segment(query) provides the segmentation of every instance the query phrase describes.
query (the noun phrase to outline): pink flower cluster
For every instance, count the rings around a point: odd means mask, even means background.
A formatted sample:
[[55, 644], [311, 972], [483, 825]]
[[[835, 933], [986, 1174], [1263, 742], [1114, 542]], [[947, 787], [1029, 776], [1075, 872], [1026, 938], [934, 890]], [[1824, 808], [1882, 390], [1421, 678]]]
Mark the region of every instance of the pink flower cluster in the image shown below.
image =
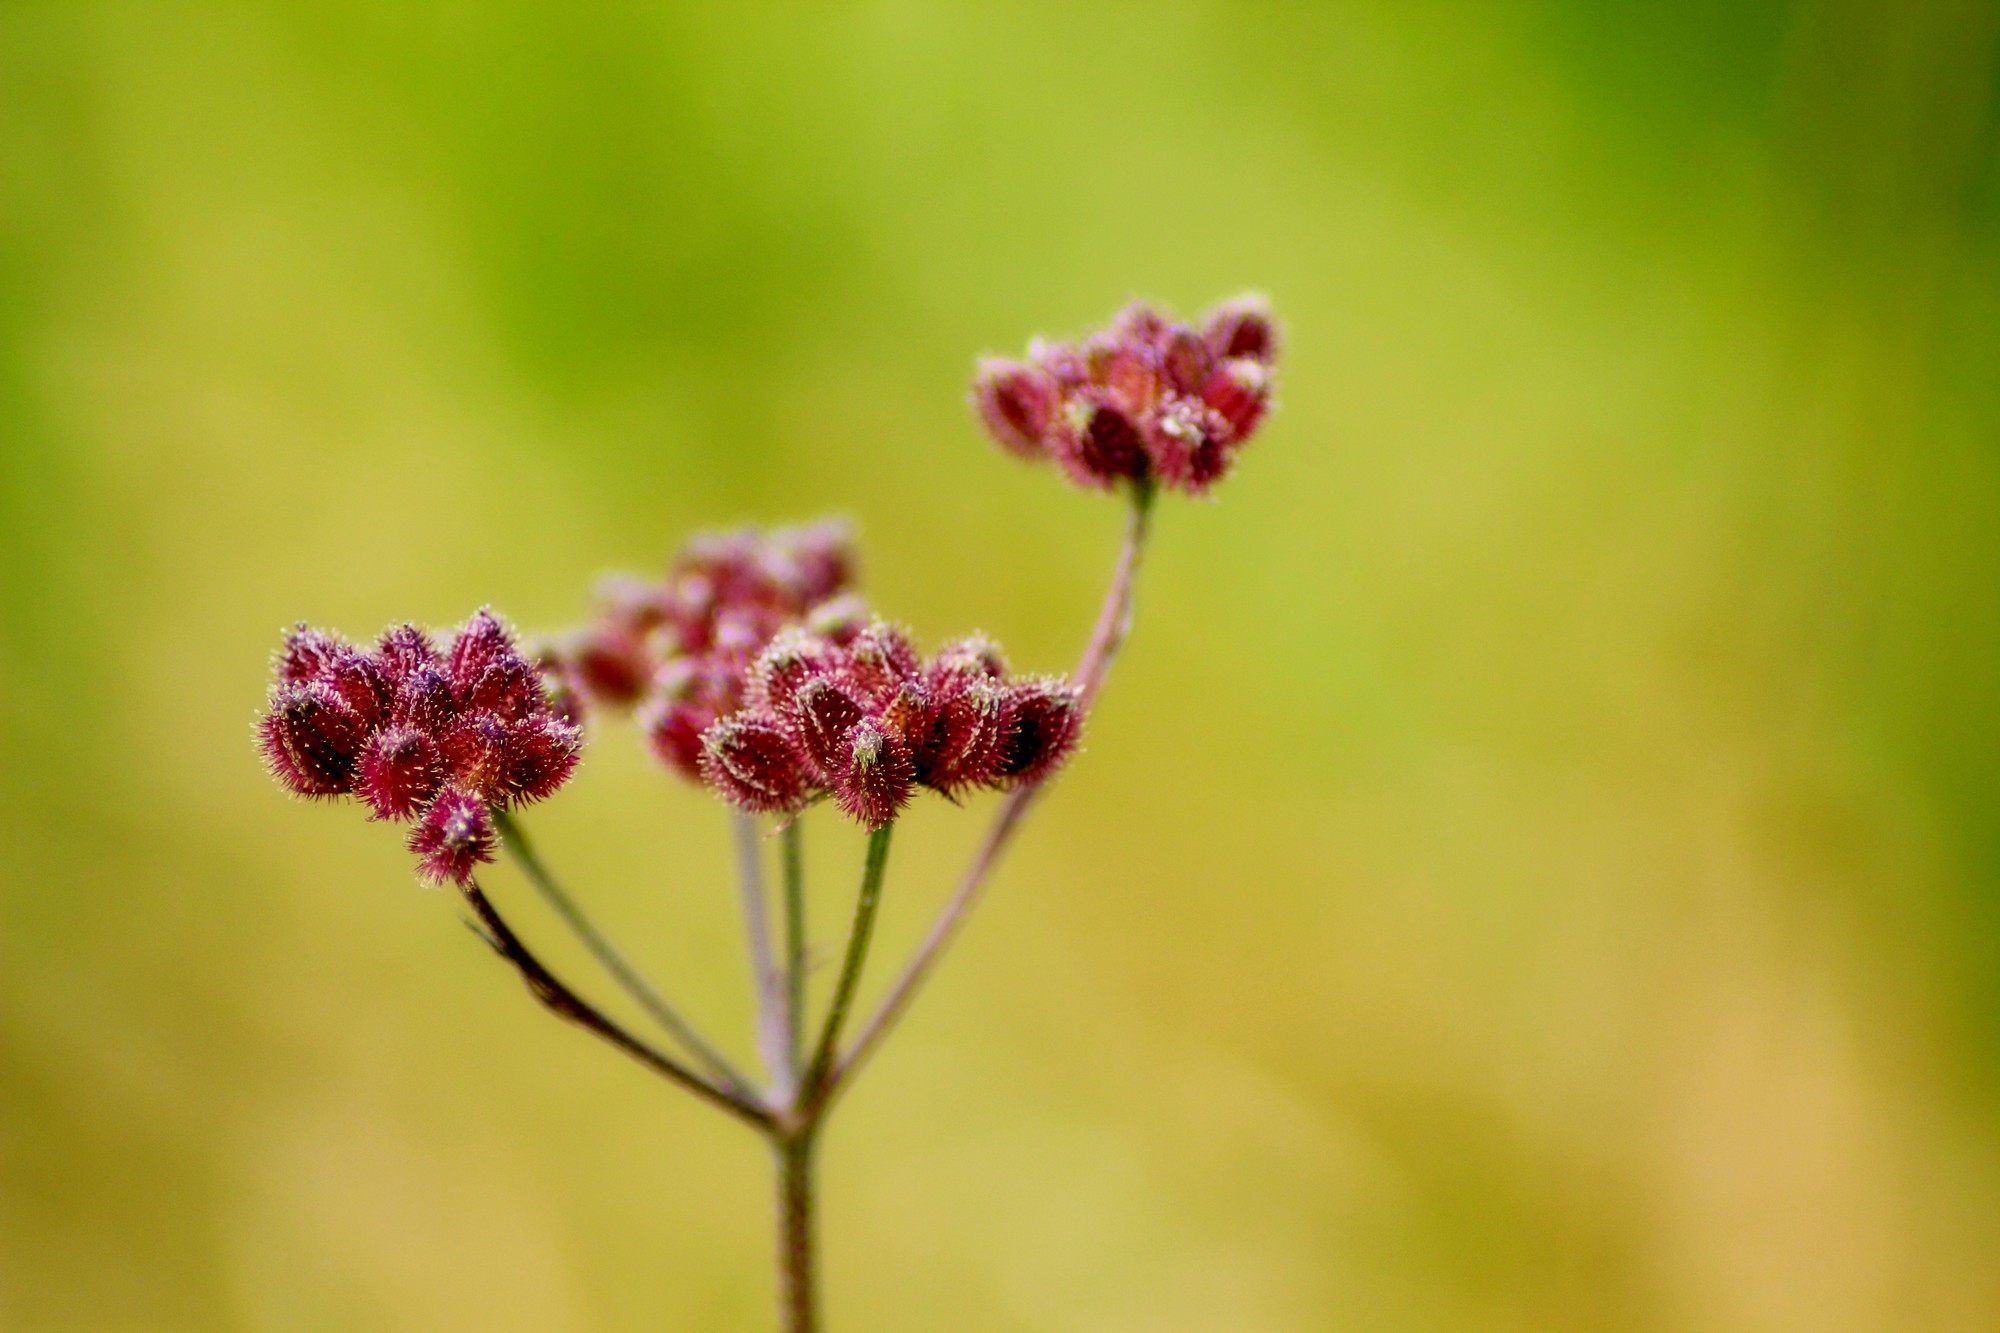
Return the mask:
[[[660, 583], [626, 575], [609, 580], [600, 588], [602, 611], [593, 625], [552, 643], [544, 657], [566, 682], [593, 704], [628, 708], [655, 692], [661, 670], [672, 663], [676, 672], [740, 683], [749, 663], [778, 630], [799, 620], [853, 584], [855, 557], [847, 524], [831, 520], [763, 533], [751, 528], [699, 535], [687, 542]], [[662, 756], [690, 777], [696, 776], [695, 750], [690, 743], [681, 757]]]
[[423, 630], [409, 624], [389, 630], [372, 652], [303, 626], [285, 636], [266, 713], [257, 728], [261, 747], [274, 778], [303, 797], [357, 796], [378, 819], [415, 823], [407, 839], [424, 875], [437, 882], [465, 882], [476, 863], [493, 860], [494, 832], [489, 805], [503, 808], [544, 799], [566, 782], [577, 764], [581, 733], [559, 710], [539, 669], [524, 658], [504, 622], [483, 609], [454, 634], [442, 652]]
[[1276, 324], [1262, 298], [1244, 296], [1212, 310], [1199, 329], [1172, 321], [1143, 302], [1128, 307], [1108, 329], [1077, 344], [1033, 342], [1026, 362], [996, 359], [981, 362], [972, 399], [989, 433], [1006, 449], [1028, 459], [1053, 458], [1074, 482], [1106, 490], [1125, 480], [1152, 480], [1193, 495], [1206, 494], [1229, 470], [1237, 453], [1258, 428], [1270, 405], [1277, 348]]
[[818, 633], [802, 629], [782, 632], [759, 654], [748, 675], [745, 707], [720, 717], [701, 734], [700, 773], [718, 794], [746, 811], [788, 813], [829, 792], [844, 811], [871, 830], [891, 821], [921, 785], [951, 796], [970, 789], [1028, 786], [1046, 779], [1072, 751], [1080, 731], [1083, 711], [1075, 687], [1046, 676], [1011, 679], [997, 646], [978, 636], [955, 642], [923, 662], [901, 630], [878, 619], [863, 625], [842, 624]]

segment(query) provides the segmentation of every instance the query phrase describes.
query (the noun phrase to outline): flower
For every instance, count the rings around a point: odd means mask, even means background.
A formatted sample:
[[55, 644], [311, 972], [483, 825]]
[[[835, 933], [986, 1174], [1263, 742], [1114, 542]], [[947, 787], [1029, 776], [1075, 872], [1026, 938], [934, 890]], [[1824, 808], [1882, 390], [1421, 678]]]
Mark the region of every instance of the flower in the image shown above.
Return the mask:
[[281, 786], [301, 796], [321, 798], [355, 795], [377, 819], [416, 823], [409, 840], [427, 878], [465, 882], [475, 862], [490, 860], [493, 837], [490, 808], [507, 808], [545, 799], [568, 781], [579, 759], [580, 731], [566, 716], [544, 672], [521, 655], [512, 632], [494, 613], [482, 609], [454, 634], [443, 650], [413, 624], [391, 628], [371, 652], [302, 625], [288, 634], [278, 656], [269, 707], [258, 723], [258, 739], [271, 772]]
[[827, 794], [855, 821], [873, 830], [891, 821], [922, 786], [952, 797], [970, 789], [1024, 787], [1047, 780], [1073, 750], [1081, 729], [1082, 707], [1075, 687], [1054, 677], [1011, 679], [997, 647], [980, 635], [948, 644], [926, 661], [917, 654], [903, 629], [874, 618], [842, 641], [800, 627], [775, 636], [751, 666], [740, 706], [720, 714], [700, 733], [699, 774], [722, 799], [754, 813], [790, 813]]
[[1257, 430], [1270, 406], [1278, 341], [1276, 326], [1262, 297], [1243, 296], [1215, 308], [1198, 329], [1173, 322], [1142, 302], [1128, 307], [1108, 329], [1073, 345], [1035, 340], [1025, 361], [991, 358], [981, 361], [972, 390], [972, 404], [989, 433], [1004, 450], [1029, 460], [1052, 458], [1075, 483], [1107, 490], [1124, 481], [1154, 481], [1192, 495], [1205, 495], [1228, 473], [1238, 452]]

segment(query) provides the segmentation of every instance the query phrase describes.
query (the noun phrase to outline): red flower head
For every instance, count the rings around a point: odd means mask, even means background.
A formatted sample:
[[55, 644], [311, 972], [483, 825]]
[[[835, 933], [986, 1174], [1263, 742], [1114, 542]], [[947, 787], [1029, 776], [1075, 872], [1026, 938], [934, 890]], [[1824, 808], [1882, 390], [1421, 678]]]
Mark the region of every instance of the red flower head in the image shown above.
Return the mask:
[[[386, 632], [372, 653], [303, 627], [288, 635], [279, 655], [269, 709], [259, 723], [258, 737], [269, 767], [281, 785], [302, 796], [323, 797], [354, 794], [377, 819], [418, 822], [410, 841], [432, 879], [462, 879], [473, 860], [490, 859], [491, 829], [487, 806], [506, 807], [544, 799], [567, 781], [579, 759], [580, 733], [550, 693], [541, 670], [522, 656], [511, 631], [490, 611], [481, 611], [459, 630], [442, 653], [418, 627], [401, 625]], [[467, 813], [468, 802], [480, 808], [476, 819]]]
[[1053, 458], [1078, 485], [1107, 490], [1122, 483], [1152, 481], [1195, 495], [1206, 494], [1227, 472], [1268, 411], [1278, 342], [1275, 324], [1263, 299], [1247, 295], [1216, 308], [1199, 329], [1176, 323], [1142, 303], [1127, 308], [1108, 329], [1077, 344], [1032, 343], [1027, 363], [992, 359], [981, 362], [972, 392], [973, 404], [992, 437], [1007, 451], [1026, 458]]
[[1072, 749], [1081, 723], [1075, 692], [1063, 682], [1038, 679], [1009, 683], [1004, 660], [994, 644], [979, 635], [948, 645], [925, 662], [900, 628], [875, 619], [838, 641], [800, 629], [781, 634], [766, 647], [750, 670], [744, 705], [714, 721], [703, 735], [699, 772], [717, 794], [741, 808], [759, 813], [792, 812], [827, 794], [857, 822], [874, 829], [892, 820], [921, 786], [954, 796], [971, 789], [1024, 786], [1047, 779]]

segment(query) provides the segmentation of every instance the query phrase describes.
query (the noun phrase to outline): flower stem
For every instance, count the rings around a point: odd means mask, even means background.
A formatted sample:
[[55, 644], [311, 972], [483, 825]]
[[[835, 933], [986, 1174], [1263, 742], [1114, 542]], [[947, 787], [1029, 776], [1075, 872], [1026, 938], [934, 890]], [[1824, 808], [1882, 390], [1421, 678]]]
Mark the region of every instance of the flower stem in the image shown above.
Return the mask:
[[780, 1320], [784, 1333], [817, 1333], [820, 1327], [818, 1311], [814, 1163], [814, 1133], [809, 1129], [799, 1134], [774, 1137], [778, 1179], [778, 1253]]
[[839, 1039], [859, 984], [869, 946], [894, 827], [892, 822], [874, 830], [869, 837], [865, 866], [844, 962], [815, 1052], [803, 1082], [801, 1116], [810, 1124], [824, 1107]]
[[763, 865], [762, 835], [757, 816], [739, 810], [734, 816], [739, 871], [738, 887], [756, 998], [757, 1039], [760, 1056], [772, 1081], [772, 1103], [778, 1106], [789, 1105], [794, 1093], [794, 1080], [785, 1023], [786, 1004], [785, 984], [774, 961], [767, 918], [767, 895]]
[[805, 1002], [806, 959], [807, 954], [801, 815], [794, 815], [781, 829], [786, 927], [786, 1035], [788, 1060], [795, 1085], [801, 1070], [803, 1031], [806, 1017]]
[[772, 1115], [760, 1102], [734, 1088], [715, 1084], [670, 1056], [638, 1038], [588, 1002], [555, 976], [514, 932], [473, 879], [460, 884], [460, 894], [478, 919], [478, 932], [493, 950], [514, 966], [534, 998], [559, 1017], [591, 1031], [648, 1068], [768, 1134], [776, 1133]]
[[[1041, 788], [1024, 786], [1005, 798], [959, 885], [893, 986], [863, 1027], [851, 1050], [826, 1077], [821, 1097], [828, 1098], [866, 1060], [905, 1011], [971, 911], [1019, 825]], [[1079, 663], [1075, 678], [1083, 705], [1090, 706], [1128, 636], [1133, 618], [1136, 582], [1149, 534], [1154, 487], [1148, 480], [1134, 483], [1124, 542], [1091, 637]]]
[[668, 1032], [679, 1040], [714, 1077], [739, 1095], [750, 1096], [753, 1085], [627, 961], [564, 890], [534, 850], [523, 829], [508, 811], [495, 808], [490, 813], [506, 847], [529, 881], [623, 989]]

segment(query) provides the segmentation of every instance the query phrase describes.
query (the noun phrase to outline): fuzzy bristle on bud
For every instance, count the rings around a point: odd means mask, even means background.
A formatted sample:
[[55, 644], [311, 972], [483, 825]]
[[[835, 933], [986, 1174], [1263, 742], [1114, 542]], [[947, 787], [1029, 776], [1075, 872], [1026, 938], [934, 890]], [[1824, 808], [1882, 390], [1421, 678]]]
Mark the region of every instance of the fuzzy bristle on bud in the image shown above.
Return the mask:
[[890, 822], [910, 799], [915, 779], [914, 766], [906, 747], [871, 720], [864, 720], [849, 731], [844, 762], [832, 776], [834, 798], [845, 811], [864, 827], [873, 830]]
[[1021, 682], [1010, 689], [1002, 706], [1002, 731], [996, 776], [1017, 787], [1035, 786], [1046, 780], [1069, 757], [1081, 733], [1082, 707], [1075, 687], [1064, 681], [1043, 678]]
[[349, 792], [355, 766], [367, 737], [367, 726], [324, 679], [310, 683], [281, 687], [260, 727], [260, 738], [270, 769], [279, 782], [297, 795], [319, 798]]
[[448, 770], [436, 742], [423, 732], [408, 726], [389, 726], [375, 732], [360, 757], [354, 790], [378, 819], [405, 821], [417, 815], [436, 793]]
[[990, 358], [980, 363], [972, 391], [974, 405], [990, 436], [1006, 450], [1026, 459], [1038, 458], [1044, 454], [1057, 402], [1054, 382], [1038, 368], [1018, 362]]
[[434, 884], [469, 884], [475, 865], [493, 862], [497, 836], [486, 803], [472, 794], [454, 789], [445, 791], [434, 800], [406, 839], [409, 850], [419, 858], [419, 874]]
[[719, 721], [704, 734], [701, 773], [715, 790], [734, 805], [753, 813], [779, 813], [799, 808], [810, 794], [811, 782], [802, 756], [783, 726], [773, 718], [748, 713]]

